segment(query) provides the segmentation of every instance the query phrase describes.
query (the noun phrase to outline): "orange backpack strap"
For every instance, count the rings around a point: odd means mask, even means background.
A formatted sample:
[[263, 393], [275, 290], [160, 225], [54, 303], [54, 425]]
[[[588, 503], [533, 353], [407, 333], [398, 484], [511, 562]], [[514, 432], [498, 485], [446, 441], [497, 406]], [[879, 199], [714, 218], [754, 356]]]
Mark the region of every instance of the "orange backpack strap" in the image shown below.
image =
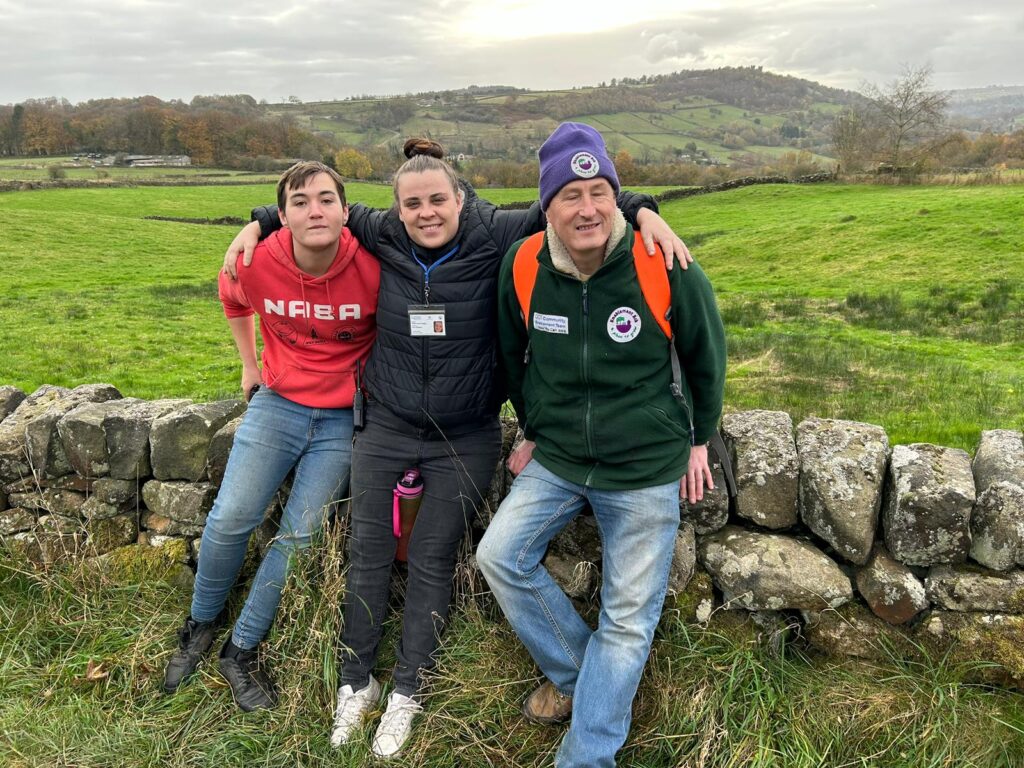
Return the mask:
[[667, 338], [672, 339], [672, 332], [670, 324], [671, 292], [663, 254], [659, 246], [655, 245], [656, 251], [653, 256], [648, 254], [639, 232], [634, 232], [633, 253], [635, 269], [642, 293], [647, 304], [662, 331]]
[[514, 258], [513, 269], [513, 282], [524, 323], [529, 331], [530, 304], [539, 266], [537, 257], [541, 249], [544, 238], [544, 232], [538, 232], [526, 239], [520, 246]]

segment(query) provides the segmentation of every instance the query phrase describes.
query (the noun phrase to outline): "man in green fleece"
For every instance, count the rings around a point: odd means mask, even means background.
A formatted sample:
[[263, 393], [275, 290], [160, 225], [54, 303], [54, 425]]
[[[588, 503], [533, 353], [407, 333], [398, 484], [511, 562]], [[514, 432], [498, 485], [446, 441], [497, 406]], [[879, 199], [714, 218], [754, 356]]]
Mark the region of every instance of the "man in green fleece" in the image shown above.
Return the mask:
[[[510, 395], [526, 438], [508, 460], [516, 479], [479, 546], [477, 560], [503, 611], [548, 680], [523, 703], [524, 716], [539, 723], [572, 722], [554, 760], [557, 768], [611, 767], [629, 731], [632, 704], [661, 611], [679, 522], [679, 498], [697, 501], [712, 484], [706, 444], [717, 428], [722, 408], [725, 367], [724, 331], [710, 284], [698, 265], [669, 271], [671, 342], [647, 304], [650, 297], [641, 289], [633, 249], [634, 237], [614, 202], [620, 183], [599, 132], [587, 125], [563, 122], [540, 148], [540, 196], [549, 223], [542, 242], [516, 244], [506, 255], [499, 278], [499, 338]], [[603, 541], [602, 607], [596, 632], [585, 623], [542, 564], [547, 545], [588, 504], [593, 510]]]

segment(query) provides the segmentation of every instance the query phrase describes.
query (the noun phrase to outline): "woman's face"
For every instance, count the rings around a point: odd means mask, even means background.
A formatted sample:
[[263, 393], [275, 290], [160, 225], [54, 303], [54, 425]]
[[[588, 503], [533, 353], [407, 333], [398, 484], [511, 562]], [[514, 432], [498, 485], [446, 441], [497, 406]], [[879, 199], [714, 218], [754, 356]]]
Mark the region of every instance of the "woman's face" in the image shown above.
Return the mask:
[[459, 217], [462, 207], [462, 196], [453, 189], [448, 177], [443, 171], [437, 169], [420, 172], [408, 172], [401, 175], [397, 182], [397, 192], [399, 216], [413, 242], [426, 248], [436, 248], [444, 245], [453, 239], [458, 231]]

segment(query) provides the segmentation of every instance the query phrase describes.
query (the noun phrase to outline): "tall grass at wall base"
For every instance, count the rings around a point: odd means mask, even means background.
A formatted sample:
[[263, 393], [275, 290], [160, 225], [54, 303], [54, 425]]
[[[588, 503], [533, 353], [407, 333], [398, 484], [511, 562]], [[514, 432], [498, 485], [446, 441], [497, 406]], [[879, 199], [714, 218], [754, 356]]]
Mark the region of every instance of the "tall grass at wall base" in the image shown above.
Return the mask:
[[[173, 697], [158, 688], [189, 598], [188, 591], [159, 580], [121, 584], [87, 566], [63, 566], [47, 573], [28, 572], [0, 554], [0, 618], [0, 763], [6, 767], [59, 766], [82, 768], [305, 766], [360, 766], [373, 764], [369, 751], [372, 722], [339, 751], [327, 743], [334, 697], [344, 570], [340, 537], [333, 533], [315, 554], [301, 561], [288, 587], [265, 654], [282, 693], [276, 710], [244, 714], [236, 708], [211, 656]], [[1024, 696], [965, 682], [967, 670], [941, 660], [878, 663], [820, 658], [791, 645], [775, 654], [758, 639], [759, 630], [728, 611], [708, 628], [686, 622], [670, 605], [662, 619], [636, 701], [631, 735], [619, 759], [620, 765], [641, 768], [702, 768], [855, 766], [1009, 768], [1024, 764]], [[519, 704], [541, 678], [508, 624], [478, 609], [476, 600], [467, 599], [454, 611], [426, 702], [401, 764], [426, 768], [549, 767], [565, 728], [534, 725], [521, 718]], [[390, 618], [383, 646], [389, 649], [398, 638], [398, 623]], [[386, 686], [393, 654], [388, 649], [377, 669]]]

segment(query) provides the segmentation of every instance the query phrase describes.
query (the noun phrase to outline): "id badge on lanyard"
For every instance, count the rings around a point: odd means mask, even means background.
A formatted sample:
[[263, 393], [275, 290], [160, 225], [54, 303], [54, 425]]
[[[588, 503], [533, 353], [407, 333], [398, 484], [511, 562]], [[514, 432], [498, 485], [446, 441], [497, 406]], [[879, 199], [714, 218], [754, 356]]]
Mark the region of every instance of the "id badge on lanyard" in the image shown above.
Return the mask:
[[410, 324], [410, 333], [412, 337], [446, 336], [446, 317], [444, 304], [417, 304], [408, 306], [408, 312]]
[[410, 336], [415, 337], [443, 337], [447, 335], [445, 304], [430, 303], [430, 275], [433, 270], [453, 257], [459, 251], [459, 245], [455, 246], [429, 266], [419, 260], [414, 247], [412, 251], [412, 257], [424, 272], [424, 304], [408, 304], [408, 311], [410, 326]]

